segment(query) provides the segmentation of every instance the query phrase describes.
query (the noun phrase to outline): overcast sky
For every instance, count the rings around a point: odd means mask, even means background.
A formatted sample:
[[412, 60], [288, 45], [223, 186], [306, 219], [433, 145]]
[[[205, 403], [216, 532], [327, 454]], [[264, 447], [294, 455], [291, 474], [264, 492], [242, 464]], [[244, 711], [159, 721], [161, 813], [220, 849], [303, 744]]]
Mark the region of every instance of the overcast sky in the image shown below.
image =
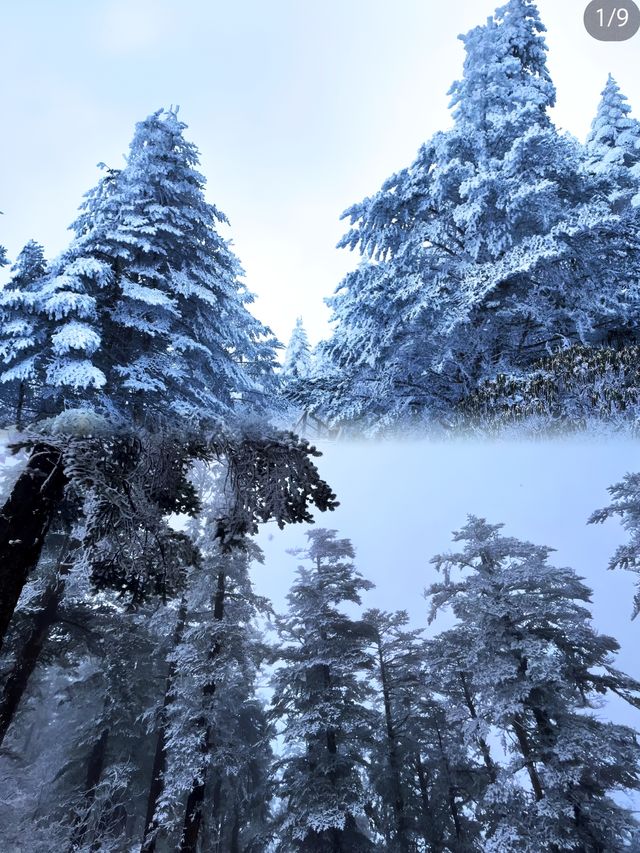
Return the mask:
[[[30, 237], [43, 243], [50, 258], [63, 249], [82, 194], [98, 181], [97, 162], [120, 166], [136, 122], [160, 107], [178, 104], [189, 138], [199, 146], [210, 199], [230, 216], [230, 236], [245, 267], [250, 288], [260, 296], [255, 311], [286, 341], [297, 315], [302, 314], [313, 342], [326, 333], [328, 311], [322, 303], [357, 259], [333, 247], [344, 230], [338, 216], [348, 205], [375, 191], [386, 177], [411, 162], [421, 142], [449, 123], [447, 88], [461, 73], [463, 49], [456, 35], [482, 22], [494, 10], [494, 0], [320, 0], [181, 0], [26, 0], [3, 4], [0, 60], [5, 130], [1, 138], [0, 240], [13, 258]], [[538, 6], [548, 28], [549, 64], [559, 92], [556, 122], [582, 139], [587, 131], [609, 70], [640, 110], [640, 34], [626, 43], [599, 43], [588, 36], [583, 27], [584, 0], [539, 0]]]

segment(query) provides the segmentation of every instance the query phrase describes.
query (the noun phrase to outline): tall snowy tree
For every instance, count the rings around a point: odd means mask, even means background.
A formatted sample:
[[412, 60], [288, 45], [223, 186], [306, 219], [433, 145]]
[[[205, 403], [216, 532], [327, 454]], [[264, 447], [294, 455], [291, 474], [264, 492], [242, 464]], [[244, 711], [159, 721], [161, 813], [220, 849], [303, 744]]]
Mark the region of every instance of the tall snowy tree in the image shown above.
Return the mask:
[[375, 796], [376, 827], [384, 839], [385, 849], [397, 853], [411, 853], [425, 845], [427, 850], [444, 850], [471, 851], [476, 849], [480, 825], [473, 819], [471, 806], [478, 800], [483, 774], [467, 751], [462, 721], [447, 713], [447, 704], [442, 699], [443, 689], [441, 663], [431, 652], [431, 644], [424, 642], [421, 631], [409, 628], [407, 612], [390, 614], [367, 610], [362, 619], [373, 629], [373, 643], [377, 660], [376, 675], [376, 707], [380, 708], [380, 721], [371, 753], [369, 776]]
[[432, 616], [449, 606], [458, 619], [465, 638], [465, 656], [460, 665], [480, 719], [501, 731], [510, 762], [488, 789], [485, 798], [490, 817], [485, 851], [585, 850], [591, 852], [622, 849], [638, 827], [631, 813], [614, 799], [615, 792], [637, 790], [640, 786], [640, 750], [634, 730], [602, 721], [591, 710], [598, 695], [613, 691], [640, 708], [640, 684], [613, 668], [613, 656], [619, 647], [614, 639], [594, 632], [587, 607], [591, 594], [571, 569], [557, 569], [547, 564], [550, 549], [499, 535], [500, 525], [492, 526], [474, 516], [454, 538], [465, 546], [459, 553], [434, 557], [436, 568], [444, 573], [444, 582], [431, 585]]
[[407, 613], [388, 614], [373, 609], [363, 613], [363, 622], [371, 627], [375, 654], [377, 658], [376, 678], [382, 698], [382, 733], [379, 754], [373, 753], [371, 763], [376, 772], [383, 808], [389, 809], [392, 815], [391, 826], [386, 832], [388, 848], [403, 853], [410, 853], [412, 841], [403, 773], [413, 756], [404, 739], [406, 733], [403, 724], [409, 715], [407, 706], [402, 707], [402, 700], [407, 698], [420, 685], [419, 668], [420, 658], [414, 644], [419, 633], [407, 631], [408, 617]]
[[[638, 238], [631, 222], [621, 222], [596, 192], [598, 180], [583, 171], [579, 144], [555, 130], [548, 113], [556, 98], [547, 68], [544, 29], [533, 1], [511, 0], [492, 19], [463, 38], [467, 55], [462, 79], [451, 88], [454, 128], [436, 135], [422, 147], [414, 164], [388, 180], [377, 194], [344, 212], [352, 226], [339, 245], [361, 251], [364, 263], [346, 278], [330, 301], [336, 327], [325, 347], [327, 386], [335, 385], [340, 396], [340, 373], [347, 382], [342, 405], [324, 395], [328, 412], [334, 422], [357, 418], [371, 430], [421, 415], [446, 418], [452, 406], [476, 387], [480, 380], [527, 367], [549, 351], [577, 342], [596, 344], [615, 332], [634, 336], [637, 322]], [[355, 389], [350, 399], [348, 383]]]
[[[264, 407], [264, 383], [273, 372], [275, 339], [246, 308], [253, 298], [242, 282], [239, 262], [217, 229], [227, 218], [204, 198], [205, 179], [197, 172], [198, 150], [183, 138], [184, 127], [174, 112], [159, 112], [137, 125], [126, 165], [121, 171], [110, 170], [87, 197], [75, 226], [76, 239], [53, 265], [47, 281], [39, 288], [38, 309], [56, 325], [50, 334], [46, 368], [47, 384], [58, 392], [67, 406], [70, 401], [88, 400], [110, 414], [147, 425], [179, 417], [187, 421], [228, 417], [238, 397], [252, 409]], [[24, 336], [32, 347], [42, 343], [23, 327]], [[20, 317], [5, 317], [11, 332]], [[16, 303], [18, 314], [25, 307]]]
[[366, 796], [361, 776], [369, 734], [370, 713], [364, 705], [370, 694], [364, 675], [373, 666], [368, 646], [370, 629], [347, 616], [341, 608], [348, 602], [360, 604], [360, 592], [373, 586], [357, 572], [353, 564], [354, 551], [349, 540], [337, 539], [335, 531], [318, 529], [307, 532], [309, 547], [296, 553], [310, 565], [300, 567], [288, 598], [290, 611], [279, 623], [282, 662], [274, 677], [273, 714], [284, 742], [284, 753], [277, 762], [276, 793], [283, 802], [283, 812], [278, 828], [278, 850], [326, 853], [357, 853], [374, 849], [365, 812]]
[[253, 593], [248, 571], [250, 560], [261, 560], [261, 554], [248, 537], [238, 534], [231, 540], [220, 539], [217, 521], [221, 505], [233, 505], [234, 478], [226, 465], [213, 470], [201, 464], [193, 474], [205, 511], [189, 524], [189, 533], [200, 549], [200, 571], [191, 573], [178, 616], [163, 705], [158, 717], [156, 753], [149, 792], [143, 847], [145, 853], [155, 850], [158, 839], [167, 837], [185, 853], [203, 846], [216, 851], [263, 850], [268, 826], [267, 762], [270, 754], [269, 731], [263, 708], [255, 694], [255, 680], [262, 647], [253, 622], [268, 604]]
[[273, 337], [246, 309], [252, 298], [241, 281], [242, 270], [237, 259], [217, 229], [227, 218], [204, 198], [205, 179], [197, 172], [198, 152], [194, 145], [183, 138], [184, 126], [175, 113], [159, 111], [137, 125], [126, 165], [120, 172], [110, 172], [89, 196], [75, 225], [76, 239], [60, 263], [58, 282], [71, 280], [97, 298], [98, 331], [102, 345], [97, 345], [92, 363], [105, 379], [104, 398], [97, 401], [138, 423], [178, 417], [188, 421], [205, 421], [229, 415], [237, 395], [258, 406], [260, 390], [256, 377], [273, 363]]

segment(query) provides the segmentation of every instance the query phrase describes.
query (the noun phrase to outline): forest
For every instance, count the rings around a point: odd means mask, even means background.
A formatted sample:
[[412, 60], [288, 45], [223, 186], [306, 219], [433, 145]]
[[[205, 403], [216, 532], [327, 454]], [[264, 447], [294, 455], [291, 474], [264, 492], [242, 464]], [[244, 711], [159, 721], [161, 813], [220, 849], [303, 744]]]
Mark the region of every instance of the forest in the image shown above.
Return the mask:
[[[636, 436], [640, 310], [640, 125], [611, 75], [585, 143], [557, 130], [548, 114], [556, 95], [546, 64], [545, 29], [533, 0], [511, 0], [463, 38], [466, 55], [462, 76], [450, 89], [453, 125], [423, 144], [414, 163], [343, 214], [349, 225], [340, 247], [358, 251], [361, 259], [328, 299], [333, 315], [332, 334], [312, 349], [300, 318], [286, 349], [255, 315], [239, 258], [221, 232], [227, 216], [206, 200], [198, 153], [175, 109], [159, 110], [137, 124], [123, 168], [103, 167], [99, 182], [83, 196], [67, 248], [51, 261], [34, 239], [11, 262], [0, 248], [7, 279], [0, 290], [0, 415], [5, 453], [0, 483], [0, 851], [23, 853], [296, 853], [608, 853], [640, 851], [640, 735], [601, 712], [609, 695], [640, 711], [640, 682], [617, 667], [618, 641], [593, 625], [591, 590], [573, 568], [554, 566], [551, 547], [516, 538], [497, 520], [470, 514], [452, 535], [451, 551], [423, 555], [432, 581], [406, 592], [425, 599], [423, 624], [414, 624], [407, 611], [367, 606], [372, 583], [359, 568], [353, 542], [327, 522], [341, 497], [324, 477], [319, 443], [354, 438], [604, 430]], [[304, 525], [306, 546], [291, 553], [297, 567], [284, 611], [254, 591], [253, 571], [264, 559], [255, 535], [267, 525]], [[610, 485], [609, 505], [593, 509], [589, 524], [621, 521], [625, 540], [610, 556], [609, 568], [640, 574], [640, 473], [630, 473]], [[640, 582], [628, 615], [640, 613]]]

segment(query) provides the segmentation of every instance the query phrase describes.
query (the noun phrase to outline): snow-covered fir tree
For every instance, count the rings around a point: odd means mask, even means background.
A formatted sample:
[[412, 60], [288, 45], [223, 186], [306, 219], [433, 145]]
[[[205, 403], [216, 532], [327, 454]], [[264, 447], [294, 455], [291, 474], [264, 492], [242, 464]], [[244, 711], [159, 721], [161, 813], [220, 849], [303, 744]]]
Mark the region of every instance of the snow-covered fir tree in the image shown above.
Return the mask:
[[[76, 238], [37, 285], [37, 308], [48, 320], [50, 336], [41, 346], [42, 370], [55, 417], [35, 424], [44, 440], [33, 448], [27, 471], [17, 483], [0, 523], [0, 563], [14, 568], [0, 575], [2, 636], [28, 573], [35, 567], [48, 526], [70, 479], [82, 494], [85, 515], [83, 561], [101, 585], [117, 584], [134, 593], [168, 590], [180, 577], [185, 541], [169, 530], [165, 519], [169, 512], [197, 512], [198, 508], [185, 474], [194, 457], [250, 454], [264, 441], [272, 455], [289, 456], [289, 472], [301, 462], [290, 436], [265, 438], [233, 435], [240, 422], [264, 412], [270, 382], [275, 381], [272, 335], [247, 310], [251, 298], [241, 280], [239, 262], [215, 227], [226, 221], [223, 214], [204, 200], [204, 180], [197, 170], [197, 150], [183, 136], [184, 126], [173, 112], [154, 114], [138, 125], [125, 168], [108, 171], [89, 197], [75, 226]], [[132, 482], [137, 482], [137, 500], [120, 499]], [[269, 482], [269, 473], [262, 485], [277, 492], [292, 485]], [[28, 335], [20, 346], [41, 345]], [[298, 471], [305, 479], [313, 470], [303, 465]]]
[[405, 775], [418, 750], [407, 731], [408, 709], [421, 683], [420, 672], [421, 659], [416, 645], [419, 632], [408, 631], [408, 616], [405, 612], [390, 614], [375, 610], [368, 610], [363, 615], [363, 622], [371, 628], [374, 652], [377, 666], [374, 671], [378, 688], [378, 695], [382, 700], [377, 703], [381, 710], [377, 736], [370, 760], [370, 778], [379, 799], [380, 820], [378, 830], [384, 836], [387, 849], [407, 853], [412, 849], [413, 829]]
[[466, 55], [463, 78], [451, 88], [454, 128], [437, 134], [421, 148], [413, 165], [390, 178], [378, 193], [344, 212], [352, 226], [339, 245], [360, 251], [364, 261], [346, 277], [330, 301], [336, 330], [323, 347], [325, 366], [309, 398], [315, 410], [323, 410], [333, 423], [346, 422], [373, 432], [421, 415], [448, 421], [452, 406], [476, 388], [478, 382], [504, 372], [524, 370], [545, 354], [576, 342], [595, 345], [616, 334], [633, 338], [638, 324], [638, 241], [633, 222], [616, 217], [600, 190], [600, 179], [582, 169], [582, 150], [575, 140], [558, 132], [548, 116], [556, 95], [547, 69], [544, 27], [531, 0], [511, 0], [484, 25], [464, 36]]
[[594, 172], [601, 175], [614, 210], [624, 210], [635, 197], [640, 202], [640, 147], [640, 122], [630, 116], [631, 107], [613, 77], [609, 74], [597, 111], [586, 140], [585, 151], [587, 166]]
[[248, 571], [250, 559], [262, 560], [259, 550], [249, 542], [226, 555], [212, 542], [204, 551], [201, 571], [193, 575], [184, 602], [184, 622], [178, 641], [168, 657], [171, 671], [158, 737], [162, 739], [163, 769], [147, 816], [152, 820], [145, 835], [144, 853], [155, 849], [155, 839], [165, 837], [185, 853], [204, 847], [216, 852], [265, 850], [269, 836], [269, 799], [270, 730], [264, 707], [254, 691], [263, 645], [255, 624], [258, 611], [267, 605], [253, 593]]
[[6, 386], [1, 392], [1, 401], [5, 410], [3, 421], [15, 424], [21, 430], [25, 419], [32, 420], [44, 407], [47, 390], [44, 378], [43, 365], [47, 342], [53, 331], [49, 320], [42, 310], [38, 298], [38, 292], [47, 271], [43, 247], [31, 239], [23, 248], [11, 270], [13, 275], [10, 281], [0, 292], [0, 357], [4, 368], [0, 376], [0, 383]]
[[[628, 541], [617, 548], [609, 563], [609, 569], [615, 569], [620, 568], [640, 575], [640, 473], [629, 473], [619, 482], [608, 488], [612, 500], [608, 506], [594, 512], [589, 519], [589, 523], [601, 523], [611, 518], [619, 517], [622, 525], [629, 535]], [[633, 598], [632, 619], [635, 619], [640, 611], [640, 579], [636, 582], [637, 590]]]
[[606, 722], [593, 713], [599, 695], [612, 691], [640, 707], [640, 684], [614, 668], [612, 659], [619, 646], [613, 638], [595, 633], [587, 606], [591, 593], [571, 569], [559, 569], [547, 564], [550, 549], [500, 535], [500, 525], [492, 525], [472, 516], [454, 538], [464, 546], [460, 552], [436, 557], [432, 560], [445, 579], [429, 588], [433, 616], [448, 606], [458, 619], [465, 643], [459, 645], [455, 630], [448, 633], [457, 645], [458, 664], [482, 727], [474, 726], [480, 736], [490, 726], [500, 731], [509, 761], [486, 790], [484, 798], [488, 818], [484, 850], [494, 852], [552, 850], [559, 853], [571, 850], [597, 851], [622, 850], [638, 827], [632, 813], [616, 799], [615, 794], [640, 788], [640, 747], [633, 729]]
[[[50, 367], [51, 384], [71, 385], [68, 376], [75, 376], [78, 387], [96, 386], [102, 393], [93, 396], [99, 406], [138, 423], [178, 417], [196, 422], [229, 414], [238, 395], [250, 405], [259, 403], [261, 375], [269, 373], [273, 365], [274, 338], [247, 310], [252, 299], [241, 279], [242, 271], [238, 260], [216, 229], [227, 221], [223, 213], [204, 199], [204, 178], [197, 172], [198, 150], [183, 137], [184, 125], [173, 111], [158, 112], [137, 125], [125, 167], [119, 172], [110, 170], [86, 200], [75, 226], [76, 238], [55, 267], [45, 308], [68, 321], [58, 332], [53, 344], [60, 358]], [[75, 353], [83, 353], [87, 372], [82, 379], [69, 360]]]
[[298, 317], [287, 347], [282, 368], [282, 375], [288, 379], [303, 379], [308, 376], [311, 368], [311, 352], [306, 331], [303, 324], [302, 317]]
[[430, 652], [432, 646], [421, 637], [422, 631], [409, 628], [407, 612], [387, 613], [375, 610], [363, 614], [363, 621], [371, 627], [376, 661], [376, 706], [380, 714], [370, 758], [369, 781], [372, 791], [373, 813], [377, 831], [383, 838], [384, 849], [398, 853], [412, 853], [417, 849], [470, 851], [476, 849], [480, 825], [473, 819], [473, 808], [482, 790], [482, 772], [468, 751], [461, 720], [447, 715], [440, 664]]
[[366, 791], [362, 775], [370, 733], [371, 715], [365, 704], [371, 694], [365, 677], [373, 664], [368, 647], [370, 632], [366, 625], [347, 616], [343, 608], [346, 603], [360, 604], [360, 593], [372, 586], [353, 566], [354, 550], [349, 540], [337, 538], [336, 531], [317, 529], [308, 532], [309, 546], [296, 554], [304, 559], [288, 597], [289, 613], [278, 622], [282, 662], [275, 673], [272, 710], [283, 744], [283, 753], [276, 763], [276, 794], [282, 802], [282, 813], [277, 823], [278, 850], [326, 853], [359, 853], [375, 849], [366, 812]]

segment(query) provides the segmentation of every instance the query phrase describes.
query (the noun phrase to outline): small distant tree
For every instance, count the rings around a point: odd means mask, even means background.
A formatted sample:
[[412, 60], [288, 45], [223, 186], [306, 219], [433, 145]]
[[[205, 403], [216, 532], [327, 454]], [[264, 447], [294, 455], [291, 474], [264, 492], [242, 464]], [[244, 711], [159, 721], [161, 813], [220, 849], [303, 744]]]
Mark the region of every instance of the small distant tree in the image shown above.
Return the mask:
[[384, 839], [385, 849], [397, 853], [411, 853], [425, 845], [427, 850], [476, 851], [480, 826], [473, 816], [473, 807], [479, 799], [482, 773], [468, 748], [461, 719], [449, 714], [441, 661], [421, 636], [422, 631], [408, 628], [408, 615], [403, 611], [391, 614], [374, 610], [365, 612], [362, 620], [372, 627], [374, 655], [377, 665], [375, 669], [376, 706], [380, 715], [371, 753], [369, 776], [372, 790], [377, 829]]
[[311, 353], [306, 331], [303, 324], [302, 318], [298, 317], [290, 338], [285, 354], [282, 370], [282, 375], [287, 379], [303, 379], [308, 376], [311, 366]]
[[587, 167], [596, 174], [601, 175], [604, 180], [612, 207], [618, 211], [624, 210], [640, 190], [640, 122], [630, 116], [631, 110], [627, 99], [622, 93], [615, 79], [609, 74], [598, 108], [585, 144], [585, 154]]
[[[9, 283], [0, 293], [0, 357], [5, 366], [0, 376], [0, 382], [9, 386], [2, 390], [2, 403], [11, 410], [4, 415], [7, 421], [13, 416], [18, 429], [22, 429], [25, 413], [33, 417], [42, 406], [41, 399], [47, 392], [43, 368], [48, 339], [52, 332], [51, 323], [43, 311], [38, 298], [47, 270], [43, 247], [34, 241], [29, 241], [22, 250], [12, 268], [13, 275]], [[9, 398], [10, 389], [13, 393], [13, 406]]]

